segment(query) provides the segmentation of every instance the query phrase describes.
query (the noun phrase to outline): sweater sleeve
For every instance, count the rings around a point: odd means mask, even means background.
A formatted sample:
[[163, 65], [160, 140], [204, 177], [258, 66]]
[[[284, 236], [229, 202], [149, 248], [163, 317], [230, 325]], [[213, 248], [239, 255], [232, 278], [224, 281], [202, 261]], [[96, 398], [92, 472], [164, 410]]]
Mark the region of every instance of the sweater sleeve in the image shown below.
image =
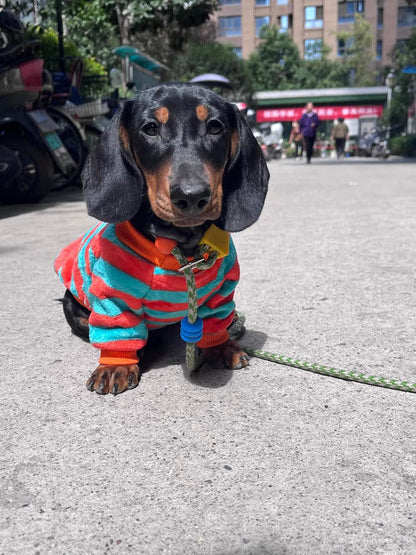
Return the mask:
[[235, 312], [234, 294], [236, 286], [238, 282], [240, 273], [239, 266], [234, 246], [231, 241], [230, 246], [230, 253], [224, 263], [228, 265], [224, 280], [220, 287], [198, 310], [198, 315], [203, 321], [203, 337], [197, 344], [200, 348], [205, 348], [219, 345], [228, 340], [229, 334], [227, 329], [231, 324], [233, 320]]
[[146, 284], [117, 267], [117, 262], [120, 266], [119, 259], [109, 262], [104, 254], [95, 252], [91, 248], [89, 252], [90, 280], [88, 294], [91, 310], [89, 321], [89, 332], [91, 345], [101, 350], [100, 364], [133, 364], [138, 362], [137, 351], [145, 346], [148, 336], [148, 331], [144, 321], [143, 304], [142, 300], [148, 287]]

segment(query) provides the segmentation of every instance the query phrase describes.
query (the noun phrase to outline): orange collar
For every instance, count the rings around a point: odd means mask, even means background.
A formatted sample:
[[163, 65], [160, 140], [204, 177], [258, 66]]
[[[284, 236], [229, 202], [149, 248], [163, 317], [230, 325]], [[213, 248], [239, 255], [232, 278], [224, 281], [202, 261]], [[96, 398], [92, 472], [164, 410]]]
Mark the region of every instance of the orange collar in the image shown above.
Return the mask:
[[140, 233], [139, 233], [129, 221], [116, 224], [116, 233], [118, 238], [125, 244], [135, 252], [156, 266], [166, 270], [177, 271], [179, 270], [180, 265], [176, 258], [171, 254], [164, 254], [156, 248], [155, 244]]

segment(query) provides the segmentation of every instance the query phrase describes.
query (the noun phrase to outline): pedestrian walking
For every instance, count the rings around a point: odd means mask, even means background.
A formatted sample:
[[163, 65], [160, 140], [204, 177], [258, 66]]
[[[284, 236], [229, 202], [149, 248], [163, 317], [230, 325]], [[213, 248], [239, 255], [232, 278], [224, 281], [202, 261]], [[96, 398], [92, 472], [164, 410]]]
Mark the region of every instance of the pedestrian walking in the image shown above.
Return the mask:
[[331, 134], [331, 138], [335, 143], [337, 158], [340, 159], [344, 158], [345, 152], [345, 145], [348, 138], [349, 128], [344, 122], [344, 118], [340, 117], [337, 123], [333, 126]]
[[297, 160], [301, 160], [303, 153], [303, 149], [304, 139], [303, 135], [300, 131], [299, 123], [295, 121], [292, 124], [291, 135], [290, 133], [289, 142], [290, 144], [294, 145], [295, 149], [295, 155]]
[[311, 158], [313, 154], [313, 150], [316, 137], [316, 131], [320, 124], [320, 121], [317, 114], [314, 110], [313, 102], [308, 102], [306, 105], [306, 112], [302, 116], [299, 122], [300, 127], [300, 131], [304, 137], [304, 142], [306, 151], [307, 163], [311, 163]]

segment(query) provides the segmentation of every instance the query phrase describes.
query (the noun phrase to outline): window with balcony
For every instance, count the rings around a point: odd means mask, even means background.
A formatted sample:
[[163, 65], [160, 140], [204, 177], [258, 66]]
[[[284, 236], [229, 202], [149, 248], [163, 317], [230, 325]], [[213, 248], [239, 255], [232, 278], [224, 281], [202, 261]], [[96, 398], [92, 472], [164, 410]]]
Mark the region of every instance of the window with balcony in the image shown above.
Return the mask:
[[403, 27], [411, 27], [416, 25], [416, 18], [415, 7], [398, 7], [398, 26]]
[[348, 55], [349, 51], [350, 50], [353, 43], [353, 38], [351, 37], [346, 40], [340, 39], [338, 41], [338, 46], [337, 53], [339, 57], [342, 57]]
[[260, 31], [264, 26], [268, 26], [270, 23], [270, 17], [268, 16], [263, 16], [259, 17], [255, 17], [255, 27], [256, 37], [260, 37]]
[[279, 17], [278, 18], [279, 33], [288, 32], [292, 27], [292, 14], [288, 15], [283, 15]]
[[256, 0], [256, 6], [269, 6], [270, 4], [270, 0]]
[[379, 61], [382, 59], [382, 47], [383, 43], [382, 40], [377, 40], [376, 47], [376, 60]]
[[239, 5], [241, 4], [241, 0], [219, 0], [219, 4], [220, 6], [233, 5]]
[[231, 16], [229, 17], [219, 17], [218, 21], [219, 27], [219, 37], [226, 37], [241, 36], [241, 16]]
[[364, 14], [364, 0], [355, 0], [353, 1], [339, 2], [338, 7], [338, 23], [352, 23], [356, 14]]
[[323, 6], [309, 6], [305, 8], [305, 29], [314, 29], [323, 27]]
[[304, 52], [305, 50], [304, 59], [307, 60], [311, 60], [320, 59], [322, 56], [322, 51], [323, 43], [322, 39], [306, 39], [304, 42]]

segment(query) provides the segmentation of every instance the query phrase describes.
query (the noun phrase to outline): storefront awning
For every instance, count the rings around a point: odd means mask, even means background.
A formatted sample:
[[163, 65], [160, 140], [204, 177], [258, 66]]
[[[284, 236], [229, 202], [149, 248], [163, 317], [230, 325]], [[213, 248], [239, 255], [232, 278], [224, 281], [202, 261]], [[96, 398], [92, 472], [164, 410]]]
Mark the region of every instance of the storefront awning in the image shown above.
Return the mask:
[[[314, 109], [321, 120], [334, 120], [340, 117], [350, 119], [354, 119], [363, 116], [375, 116], [380, 117], [383, 111], [383, 105], [347, 105], [345, 106], [319, 106]], [[261, 109], [256, 111], [256, 119], [258, 123], [265, 122], [299, 121], [306, 108], [298, 107], [295, 108], [281, 108]]]

